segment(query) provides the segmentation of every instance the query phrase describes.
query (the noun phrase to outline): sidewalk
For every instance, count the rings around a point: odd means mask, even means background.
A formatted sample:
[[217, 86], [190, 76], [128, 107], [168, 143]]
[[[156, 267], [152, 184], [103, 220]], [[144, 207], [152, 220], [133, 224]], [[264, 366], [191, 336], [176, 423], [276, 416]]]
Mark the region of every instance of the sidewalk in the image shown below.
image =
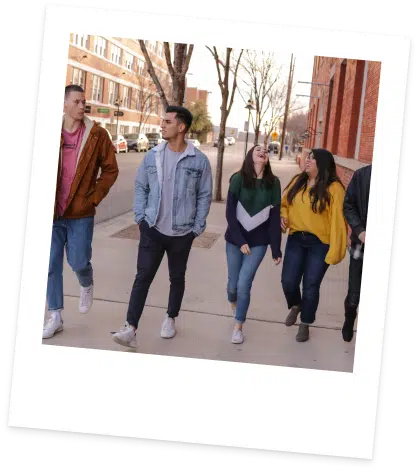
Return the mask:
[[[316, 322], [311, 331], [311, 339], [305, 343], [296, 343], [295, 338], [298, 326], [287, 328], [284, 323], [288, 311], [281, 285], [281, 266], [274, 266], [269, 248], [253, 283], [251, 304], [244, 332], [246, 341], [241, 345], [230, 344], [233, 321], [230, 305], [226, 299], [227, 273], [224, 234], [226, 226], [224, 203], [213, 203], [207, 222], [206, 233], [216, 239], [211, 248], [198, 247], [203, 243], [211, 242], [211, 238], [195, 240], [188, 263], [185, 294], [181, 312], [176, 322], [177, 336], [170, 340], [160, 339], [160, 327], [166, 311], [169, 286], [167, 261], [165, 257], [151, 287], [137, 335], [139, 346], [136, 352], [208, 359], [352, 372], [355, 344], [342, 341], [340, 330], [343, 322], [343, 304], [347, 287], [348, 258], [337, 266], [331, 266], [324, 279]], [[124, 351], [129, 350], [112, 342], [111, 332], [117, 331], [124, 323], [130, 292], [135, 275], [138, 241], [138, 230], [129, 231], [136, 239], [114, 237], [118, 233], [133, 225], [133, 216], [131, 212], [95, 226], [92, 263], [94, 268], [95, 282], [94, 304], [88, 315], [79, 315], [78, 310], [79, 285], [76, 278], [66, 263], [64, 272], [65, 308], [63, 315], [65, 330], [49, 340], [43, 340], [44, 344]], [[280, 177], [282, 189], [299, 170], [295, 162], [287, 157], [281, 161], [272, 156], [271, 163], [274, 173]], [[231, 171], [226, 171], [223, 178], [224, 197]], [[236, 168], [238, 164], [232, 160], [226, 167]], [[286, 241], [285, 237], [282, 246], [284, 251]]]

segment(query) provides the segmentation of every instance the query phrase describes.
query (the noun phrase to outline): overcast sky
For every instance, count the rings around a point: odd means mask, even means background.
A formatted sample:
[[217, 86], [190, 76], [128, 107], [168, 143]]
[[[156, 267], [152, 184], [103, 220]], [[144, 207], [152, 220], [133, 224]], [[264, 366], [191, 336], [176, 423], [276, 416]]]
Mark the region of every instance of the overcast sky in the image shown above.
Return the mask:
[[[221, 114], [220, 110], [221, 98], [221, 92], [218, 83], [218, 77], [215, 62], [210, 52], [203, 46], [195, 45], [187, 77], [187, 86], [195, 87], [212, 92], [209, 96], [208, 103], [211, 118], [214, 125], [219, 125]], [[297, 84], [298, 81], [311, 82], [314, 57], [299, 54], [296, 58], [294, 76], [294, 89], [293, 94], [299, 94], [310, 95], [310, 84]], [[240, 95], [236, 92], [234, 103], [228, 120], [227, 125], [233, 127], [243, 128], [248, 115], [244, 102]], [[287, 84], [291, 57], [287, 57], [281, 56], [280, 52], [275, 52], [276, 62], [282, 68], [281, 73], [281, 82]], [[309, 98], [299, 97], [299, 104], [308, 108]]]

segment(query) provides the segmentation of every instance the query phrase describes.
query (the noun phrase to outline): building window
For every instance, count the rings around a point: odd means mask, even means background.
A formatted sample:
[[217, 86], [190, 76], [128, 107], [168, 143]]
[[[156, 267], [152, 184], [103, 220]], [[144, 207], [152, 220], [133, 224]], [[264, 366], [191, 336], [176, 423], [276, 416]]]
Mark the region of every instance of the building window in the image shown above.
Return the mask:
[[119, 84], [115, 83], [117, 82], [110, 81], [109, 84], [109, 104], [114, 105], [117, 100], [118, 100], [119, 94]]
[[129, 126], [127, 125], [121, 125], [120, 128], [120, 134], [124, 135], [129, 134]]
[[125, 86], [123, 86], [122, 91], [122, 102], [121, 106], [128, 108], [130, 107], [131, 89]]
[[106, 50], [107, 42], [103, 37], [95, 36], [94, 49], [95, 53], [101, 56], [106, 57]]
[[159, 116], [159, 112], [160, 104], [158, 97], [155, 97], [154, 100], [154, 111], [157, 116]]
[[163, 43], [159, 42], [158, 45], [158, 54], [162, 59], [163, 55]]
[[140, 59], [138, 61], [138, 71], [140, 75], [145, 75], [146, 71], [146, 65], [144, 61]]
[[92, 94], [91, 100], [93, 101], [100, 102], [102, 103], [103, 89], [103, 78], [99, 77], [100, 76], [93, 75]]
[[134, 61], [134, 56], [128, 53], [125, 53], [125, 67], [130, 70], [132, 70], [135, 68], [133, 67]]
[[121, 55], [122, 53], [121, 48], [117, 47], [116, 45], [112, 44], [111, 49], [111, 61], [117, 64], [121, 65], [122, 63], [122, 59]]
[[85, 89], [86, 77], [86, 72], [81, 70], [82, 69], [73, 68], [72, 75], [71, 84], [76, 85], [78, 85]]
[[88, 42], [89, 36], [84, 34], [73, 34], [73, 43], [79, 47], [87, 49], [88, 47]]
[[139, 128], [138, 126], [134, 126], [132, 129], [132, 133], [135, 134], [139, 134]]

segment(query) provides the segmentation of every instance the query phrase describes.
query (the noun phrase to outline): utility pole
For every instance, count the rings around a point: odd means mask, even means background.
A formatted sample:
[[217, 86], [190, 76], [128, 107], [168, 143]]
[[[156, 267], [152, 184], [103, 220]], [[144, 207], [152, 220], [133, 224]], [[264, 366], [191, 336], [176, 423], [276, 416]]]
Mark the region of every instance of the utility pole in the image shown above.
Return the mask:
[[283, 126], [281, 139], [280, 146], [279, 160], [281, 160], [282, 159], [286, 128], [289, 106], [291, 91], [293, 80], [293, 76], [295, 64], [295, 57], [293, 60], [293, 55], [292, 53], [291, 57], [289, 77], [288, 83], [286, 103], [285, 109], [284, 116]]

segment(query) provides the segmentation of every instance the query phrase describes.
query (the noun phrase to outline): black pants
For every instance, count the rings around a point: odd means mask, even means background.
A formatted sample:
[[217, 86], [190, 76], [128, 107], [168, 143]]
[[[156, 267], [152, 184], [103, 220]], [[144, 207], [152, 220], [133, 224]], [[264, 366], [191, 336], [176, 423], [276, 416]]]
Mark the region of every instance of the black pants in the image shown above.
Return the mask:
[[137, 272], [131, 293], [127, 315], [127, 322], [136, 328], [138, 327], [139, 320], [142, 314], [150, 286], [161, 263], [165, 252], [167, 253], [170, 283], [170, 289], [167, 315], [173, 318], [177, 317], [180, 310], [185, 288], [185, 276], [188, 259], [194, 237], [193, 232], [183, 236], [170, 237], [159, 232], [154, 228], [150, 228], [144, 219], [140, 224], [141, 231], [137, 262]]
[[363, 263], [363, 259], [354, 259], [351, 255], [350, 260], [348, 289], [348, 292], [344, 303], [345, 307], [345, 317], [353, 320], [356, 318], [358, 305], [359, 305], [360, 297], [362, 275]]

